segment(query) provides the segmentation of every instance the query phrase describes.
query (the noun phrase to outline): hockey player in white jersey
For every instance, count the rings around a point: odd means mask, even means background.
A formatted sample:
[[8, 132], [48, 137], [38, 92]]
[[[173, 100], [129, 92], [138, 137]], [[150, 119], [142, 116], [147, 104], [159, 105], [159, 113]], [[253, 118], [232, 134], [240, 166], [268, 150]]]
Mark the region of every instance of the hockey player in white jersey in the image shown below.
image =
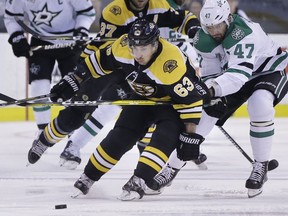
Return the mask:
[[[28, 58], [30, 93], [32, 97], [50, 93], [51, 76], [56, 60], [62, 76], [66, 75], [73, 70], [79, 58], [81, 51], [80, 47], [74, 47], [75, 49], [68, 48], [30, 52], [31, 48], [40, 45], [46, 45], [54, 43], [71, 43], [71, 41], [44, 41], [32, 37], [29, 44], [20, 25], [16, 22], [15, 17], [28, 22], [30, 28], [44, 36], [67, 36], [71, 35], [78, 36], [88, 36], [88, 31], [95, 18], [95, 11], [90, 0], [35, 0], [31, 1], [21, 0], [11, 0], [6, 1], [5, 16], [4, 20], [6, 28], [10, 36], [9, 41], [12, 47], [15, 56], [19, 57], [24, 56]], [[50, 106], [35, 106], [33, 109], [37, 125], [39, 130], [43, 130], [50, 121]]]
[[[202, 9], [200, 15], [200, 20], [202, 28], [194, 37], [194, 45], [197, 52], [201, 56], [200, 74], [209, 89], [212, 98], [211, 106], [205, 107], [199, 124], [196, 131], [204, 137], [207, 136], [215, 124], [222, 126], [235, 110], [248, 100], [248, 110], [250, 121], [250, 140], [254, 158], [253, 167], [251, 174], [247, 180], [245, 185], [248, 190], [248, 198], [258, 196], [262, 191], [262, 187], [267, 179], [268, 164], [273, 141], [274, 129], [274, 106], [277, 105], [286, 94], [288, 89], [287, 78], [284, 72], [287, 62], [288, 53], [281, 51], [280, 47], [268, 37], [259, 24], [247, 20], [237, 15], [231, 15], [229, 5], [226, 0], [207, 0]], [[184, 146], [171, 156], [167, 165], [155, 178], [160, 187], [170, 184], [177, 173], [189, 158], [190, 146]], [[223, 117], [223, 112], [227, 109], [227, 110]]]

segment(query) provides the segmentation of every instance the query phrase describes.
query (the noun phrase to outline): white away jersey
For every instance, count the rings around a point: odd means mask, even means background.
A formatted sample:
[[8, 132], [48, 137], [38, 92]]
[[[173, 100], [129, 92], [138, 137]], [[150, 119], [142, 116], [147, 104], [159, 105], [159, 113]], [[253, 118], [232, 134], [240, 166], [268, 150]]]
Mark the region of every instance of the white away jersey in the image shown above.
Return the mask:
[[43, 35], [72, 35], [74, 30], [80, 27], [85, 27], [83, 28], [89, 29], [91, 25], [95, 18], [95, 11], [92, 4], [90, 0], [7, 0], [5, 10], [5, 25], [10, 36], [14, 31], [21, 31], [22, 29], [17, 23], [13, 17], [17, 16], [21, 19], [29, 20], [30, 28], [32, 28]]
[[[278, 45], [268, 37], [259, 24], [243, 19], [237, 15], [233, 15], [234, 20], [230, 25], [225, 36], [225, 39], [221, 42], [217, 42], [209, 35], [202, 30], [198, 31], [194, 39], [194, 46], [197, 53], [201, 56], [200, 63], [200, 73], [201, 77], [208, 78], [217, 77], [215, 80], [220, 86], [222, 94], [216, 96], [224, 96], [236, 92], [249, 80], [261, 75], [272, 73], [276, 71], [283, 71], [287, 65], [288, 59], [288, 53], [281, 51], [280, 46]], [[219, 74], [223, 73], [220, 77]]]

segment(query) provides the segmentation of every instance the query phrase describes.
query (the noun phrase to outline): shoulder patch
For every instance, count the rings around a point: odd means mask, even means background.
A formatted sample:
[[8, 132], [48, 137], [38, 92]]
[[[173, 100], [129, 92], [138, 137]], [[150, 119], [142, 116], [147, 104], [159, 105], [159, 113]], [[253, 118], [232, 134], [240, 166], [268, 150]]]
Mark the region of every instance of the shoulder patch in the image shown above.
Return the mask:
[[163, 67], [163, 71], [166, 73], [170, 73], [175, 69], [178, 67], [177, 62], [176, 60], [168, 60], [164, 63]]
[[126, 35], [122, 37], [120, 43], [122, 47], [129, 45], [128, 44], [128, 35]]
[[109, 10], [110, 12], [116, 16], [121, 14], [122, 12], [121, 8], [119, 6], [115, 5], [113, 5]]
[[228, 29], [226, 38], [222, 41], [222, 44], [225, 49], [229, 49], [232, 47], [247, 36], [251, 34], [254, 31], [238, 16], [233, 14], [234, 20]]
[[244, 38], [245, 36], [245, 32], [241, 29], [236, 27], [233, 31], [232, 30], [231, 37], [235, 40], [240, 40]]

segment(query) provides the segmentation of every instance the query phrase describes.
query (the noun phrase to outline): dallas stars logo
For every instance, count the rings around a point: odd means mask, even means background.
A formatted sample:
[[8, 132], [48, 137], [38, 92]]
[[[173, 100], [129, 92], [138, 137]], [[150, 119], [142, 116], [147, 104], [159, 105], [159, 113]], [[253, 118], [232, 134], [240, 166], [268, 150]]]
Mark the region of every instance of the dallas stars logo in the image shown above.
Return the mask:
[[221, 0], [220, 0], [218, 1], [217, 2], [218, 6], [221, 7], [223, 6], [223, 4]]
[[38, 11], [30, 11], [33, 13], [34, 17], [32, 22], [36, 24], [37, 25], [44, 24], [48, 26], [52, 27], [51, 23], [54, 18], [60, 13], [62, 12], [52, 12], [48, 10], [47, 2], [42, 9]]

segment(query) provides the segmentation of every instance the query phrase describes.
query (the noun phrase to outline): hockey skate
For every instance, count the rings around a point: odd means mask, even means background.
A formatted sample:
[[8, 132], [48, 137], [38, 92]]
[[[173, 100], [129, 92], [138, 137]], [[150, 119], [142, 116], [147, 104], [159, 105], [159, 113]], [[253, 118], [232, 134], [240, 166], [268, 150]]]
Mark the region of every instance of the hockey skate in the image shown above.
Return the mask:
[[200, 154], [198, 158], [199, 159], [192, 160], [198, 168], [198, 169], [203, 170], [207, 170], [208, 168], [206, 164], [204, 163], [207, 159], [207, 156], [205, 154], [201, 153]]
[[73, 198], [75, 198], [79, 196], [80, 195], [85, 195], [87, 194], [94, 183], [95, 181], [92, 180], [88, 177], [87, 177], [85, 173], [83, 173], [78, 180], [74, 183], [74, 187], [76, 188], [75, 192], [70, 196]]
[[129, 179], [129, 180], [122, 188], [122, 192], [118, 198], [119, 200], [126, 201], [136, 200], [140, 199], [144, 196], [145, 192], [145, 191], [148, 188], [144, 180], [134, 175]]
[[167, 165], [163, 167], [161, 171], [154, 177], [153, 185], [153, 189], [156, 190], [161, 190], [159, 189], [163, 188], [167, 186], [167, 187], [171, 185], [174, 178], [175, 178], [179, 171], [179, 169], [172, 168], [168, 163]]
[[45, 151], [47, 150], [48, 146], [44, 145], [39, 139], [35, 139], [37, 140], [34, 140], [31, 148], [28, 153], [28, 160], [30, 164], [33, 164], [37, 162]]
[[264, 162], [258, 162], [256, 161], [252, 163], [253, 167], [253, 169], [250, 175], [250, 176], [246, 182], [246, 185], [245, 185], [248, 190], [248, 197], [251, 198], [252, 198], [261, 194], [262, 192], [262, 188], [264, 184], [268, 179], [267, 175], [268, 169], [268, 161]]
[[64, 167], [68, 169], [73, 170], [77, 168], [77, 167], [81, 162], [80, 153], [79, 149], [75, 148], [72, 144], [73, 144], [71, 140], [66, 144], [66, 146], [63, 151], [60, 155], [60, 159], [59, 163], [60, 167]]

